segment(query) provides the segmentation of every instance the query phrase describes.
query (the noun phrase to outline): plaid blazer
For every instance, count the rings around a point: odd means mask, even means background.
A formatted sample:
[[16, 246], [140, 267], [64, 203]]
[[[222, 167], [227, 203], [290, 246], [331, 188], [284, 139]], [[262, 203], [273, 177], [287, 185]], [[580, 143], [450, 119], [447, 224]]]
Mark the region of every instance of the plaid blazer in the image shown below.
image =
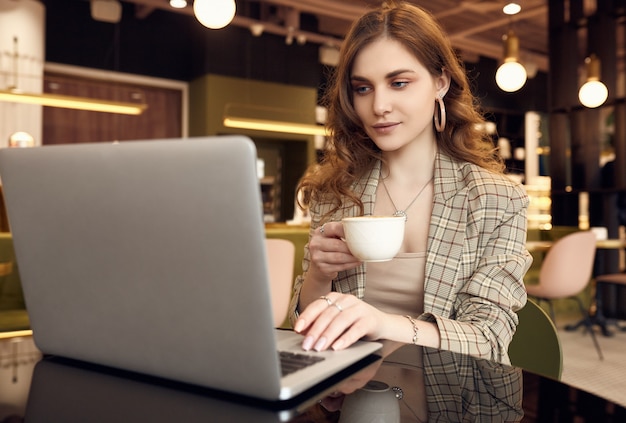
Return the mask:
[[[434, 195], [432, 215], [429, 230], [425, 277], [423, 314], [417, 318], [437, 323], [441, 337], [440, 349], [509, 364], [507, 349], [518, 322], [515, 311], [524, 306], [527, 294], [522, 279], [533, 261], [525, 246], [528, 198], [523, 187], [503, 175], [496, 174], [472, 164], [457, 162], [440, 152], [435, 161]], [[333, 282], [333, 290], [363, 298], [365, 289], [366, 263], [359, 267], [341, 272]], [[368, 175], [354, 185], [355, 192], [361, 192], [365, 215], [372, 215], [381, 164], [377, 163]], [[322, 224], [321, 218], [331, 205], [321, 202], [311, 206], [311, 233]], [[290, 311], [293, 320], [297, 315], [297, 306], [304, 275], [296, 277]], [[336, 212], [329, 220], [337, 220], [358, 213], [357, 206], [349, 205]], [[303, 263], [303, 273], [310, 266], [310, 253], [306, 245]]]

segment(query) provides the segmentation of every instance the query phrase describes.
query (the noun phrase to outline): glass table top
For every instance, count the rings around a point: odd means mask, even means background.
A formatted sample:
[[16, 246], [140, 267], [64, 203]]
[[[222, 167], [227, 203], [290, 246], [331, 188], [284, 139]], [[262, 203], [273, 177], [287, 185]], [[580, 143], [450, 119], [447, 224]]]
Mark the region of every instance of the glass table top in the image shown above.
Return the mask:
[[[539, 394], [565, 392], [571, 397], [572, 388], [560, 382], [524, 372], [520, 369], [445, 351], [424, 351], [423, 371], [390, 359], [384, 362], [377, 360], [351, 375], [338, 378], [319, 392], [289, 402], [270, 403], [203, 388], [56, 357], [43, 357], [34, 344], [30, 336], [0, 340], [0, 422], [136, 422], [140, 421], [161, 422], [336, 422], [346, 423], [372, 421], [381, 422], [450, 421], [537, 421], [537, 412], [558, 413], [563, 410], [545, 410], [545, 403], [537, 402]], [[618, 421], [616, 416], [626, 416], [624, 409], [595, 397], [609, 413], [606, 420], [595, 416], [593, 421]], [[552, 408], [561, 407], [573, 410], [571, 402], [560, 404], [553, 397]], [[422, 396], [414, 392], [412, 386], [424, 386]]]

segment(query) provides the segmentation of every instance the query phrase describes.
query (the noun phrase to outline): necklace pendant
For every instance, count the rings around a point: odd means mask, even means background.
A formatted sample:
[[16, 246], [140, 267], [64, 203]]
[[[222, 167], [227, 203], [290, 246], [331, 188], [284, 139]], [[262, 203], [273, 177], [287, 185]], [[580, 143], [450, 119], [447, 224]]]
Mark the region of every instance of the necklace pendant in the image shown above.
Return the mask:
[[405, 221], [407, 220], [407, 215], [405, 211], [403, 210], [397, 210], [393, 215], [393, 216], [398, 217], [404, 217]]

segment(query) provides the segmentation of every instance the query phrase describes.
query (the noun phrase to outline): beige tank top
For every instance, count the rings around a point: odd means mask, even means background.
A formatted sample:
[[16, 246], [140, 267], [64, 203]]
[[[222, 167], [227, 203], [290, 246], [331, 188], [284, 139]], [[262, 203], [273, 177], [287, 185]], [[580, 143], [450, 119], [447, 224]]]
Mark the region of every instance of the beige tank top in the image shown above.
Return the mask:
[[390, 261], [384, 262], [371, 262], [366, 264], [367, 268], [365, 295], [364, 300], [379, 309], [388, 313], [416, 316], [423, 313], [424, 283], [426, 252], [419, 253], [400, 253]]

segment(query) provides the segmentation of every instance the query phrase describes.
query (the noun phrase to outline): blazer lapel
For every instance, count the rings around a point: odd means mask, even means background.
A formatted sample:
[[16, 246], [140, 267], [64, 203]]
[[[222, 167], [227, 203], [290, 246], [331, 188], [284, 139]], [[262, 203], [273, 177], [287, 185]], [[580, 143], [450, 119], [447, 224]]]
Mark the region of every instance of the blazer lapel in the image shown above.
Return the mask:
[[443, 316], [447, 315], [452, 308], [453, 294], [456, 288], [455, 284], [463, 252], [467, 221], [467, 189], [462, 180], [462, 172], [458, 165], [443, 153], [438, 153], [435, 168], [434, 194], [433, 207], [429, 234], [424, 293], [424, 312], [432, 312]]

